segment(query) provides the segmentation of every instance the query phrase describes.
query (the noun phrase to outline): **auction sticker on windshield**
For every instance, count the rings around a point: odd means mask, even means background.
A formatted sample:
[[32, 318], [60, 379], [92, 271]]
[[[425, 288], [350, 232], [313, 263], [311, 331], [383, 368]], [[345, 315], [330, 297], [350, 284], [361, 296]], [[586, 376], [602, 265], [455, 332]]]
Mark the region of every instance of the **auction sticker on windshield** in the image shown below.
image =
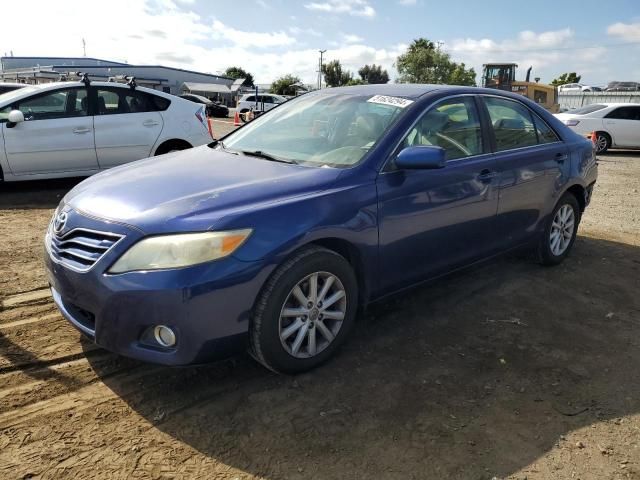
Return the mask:
[[398, 97], [383, 95], [376, 95], [367, 100], [367, 102], [387, 105], [396, 106], [402, 108], [404, 108], [414, 102], [411, 100]]

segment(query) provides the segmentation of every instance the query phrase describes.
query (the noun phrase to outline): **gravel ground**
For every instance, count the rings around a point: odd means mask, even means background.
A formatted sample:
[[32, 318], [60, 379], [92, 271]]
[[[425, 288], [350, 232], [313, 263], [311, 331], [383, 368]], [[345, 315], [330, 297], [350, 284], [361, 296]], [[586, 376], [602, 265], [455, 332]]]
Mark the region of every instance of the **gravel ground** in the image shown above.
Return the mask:
[[640, 478], [640, 164], [640, 153], [618, 152], [600, 157], [600, 177], [571, 256], [560, 268], [542, 268], [526, 257], [507, 257], [417, 289], [368, 310], [359, 321], [356, 333], [335, 359], [314, 372], [294, 377], [275, 376], [243, 355], [209, 366], [173, 369], [144, 364], [108, 353], [85, 341], [56, 311], [48, 294], [42, 264], [42, 235], [56, 203], [77, 180], [37, 182], [0, 186], [0, 303], [0, 479], [258, 478], [263, 479], [460, 478], [579, 479]]

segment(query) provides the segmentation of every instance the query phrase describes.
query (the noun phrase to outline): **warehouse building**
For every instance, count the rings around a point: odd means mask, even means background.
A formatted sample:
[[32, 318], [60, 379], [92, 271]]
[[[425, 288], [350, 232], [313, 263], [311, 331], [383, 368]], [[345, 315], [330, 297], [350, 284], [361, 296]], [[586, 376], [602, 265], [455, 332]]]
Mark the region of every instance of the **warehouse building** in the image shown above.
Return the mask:
[[94, 80], [105, 80], [120, 76], [134, 76], [139, 85], [177, 95], [188, 92], [206, 96], [214, 100], [218, 100], [228, 105], [234, 105], [241, 92], [242, 79], [238, 80], [218, 75], [158, 65], [137, 65], [86, 57], [6, 57], [0, 57], [0, 80], [33, 84], [60, 81], [69, 72], [86, 72]]

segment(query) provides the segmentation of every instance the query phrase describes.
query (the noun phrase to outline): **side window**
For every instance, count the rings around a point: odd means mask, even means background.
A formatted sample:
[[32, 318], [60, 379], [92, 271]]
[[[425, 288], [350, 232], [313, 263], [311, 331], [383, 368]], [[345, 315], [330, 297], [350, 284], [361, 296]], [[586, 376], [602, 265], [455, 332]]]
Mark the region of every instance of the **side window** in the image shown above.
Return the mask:
[[255, 96], [250, 96], [248, 97], [247, 97], [245, 101], [248, 102], [255, 102], [256, 100]]
[[636, 107], [620, 107], [607, 114], [605, 118], [625, 120], [640, 120], [640, 109]]
[[98, 113], [101, 115], [116, 114], [137, 113], [153, 111], [162, 111], [167, 109], [170, 105], [170, 101], [161, 97], [130, 89], [121, 89], [115, 90], [97, 89]]
[[559, 141], [559, 139], [555, 132], [549, 127], [547, 123], [538, 116], [534, 115], [536, 130], [538, 138], [538, 143], [543, 144], [547, 143], [551, 143]]
[[88, 115], [88, 108], [87, 91], [83, 88], [69, 89], [59, 90], [21, 100], [15, 107], [23, 113], [26, 121], [54, 119], [61, 118], [78, 117]]
[[530, 111], [523, 105], [517, 102], [495, 97], [485, 97], [484, 100], [488, 110], [495, 135], [497, 151], [502, 151], [536, 145], [538, 143], [537, 136]]
[[441, 102], [425, 113], [407, 135], [402, 143], [403, 147], [412, 146], [439, 146], [445, 150], [447, 160], [453, 160], [467, 157], [483, 153], [482, 134], [478, 113], [473, 97], [459, 97]]
[[0, 109], [0, 123], [6, 122], [8, 119], [9, 114], [13, 107], [14, 106], [10, 105]]
[[119, 113], [119, 104], [120, 100], [119, 96], [115, 91], [98, 89], [97, 92], [97, 113], [100, 115], [115, 114]]

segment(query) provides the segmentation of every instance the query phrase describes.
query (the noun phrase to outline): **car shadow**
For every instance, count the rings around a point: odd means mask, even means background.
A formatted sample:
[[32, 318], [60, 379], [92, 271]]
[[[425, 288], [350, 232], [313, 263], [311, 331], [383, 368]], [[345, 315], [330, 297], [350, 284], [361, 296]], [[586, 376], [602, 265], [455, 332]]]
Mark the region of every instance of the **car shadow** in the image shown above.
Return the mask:
[[[356, 333], [335, 358], [315, 371], [292, 377], [274, 375], [243, 356], [208, 366], [177, 369], [149, 369], [149, 375], [141, 379], [141, 393], [128, 394], [118, 376], [103, 378], [104, 383], [159, 430], [217, 462], [263, 478], [482, 478], [503, 477], [525, 469], [563, 441], [564, 436], [583, 427], [640, 412], [640, 391], [640, 247], [580, 236], [570, 257], [560, 267], [544, 268], [527, 259], [508, 257], [415, 289], [369, 308], [360, 318]], [[170, 472], [174, 460], [168, 455], [161, 460]], [[638, 474], [630, 464], [626, 474]], [[586, 448], [597, 448], [586, 440]]]
[[61, 200], [67, 192], [80, 182], [86, 178], [82, 177], [75, 177], [73, 178], [53, 179], [0, 183], [0, 209], [7, 209], [56, 208]]

